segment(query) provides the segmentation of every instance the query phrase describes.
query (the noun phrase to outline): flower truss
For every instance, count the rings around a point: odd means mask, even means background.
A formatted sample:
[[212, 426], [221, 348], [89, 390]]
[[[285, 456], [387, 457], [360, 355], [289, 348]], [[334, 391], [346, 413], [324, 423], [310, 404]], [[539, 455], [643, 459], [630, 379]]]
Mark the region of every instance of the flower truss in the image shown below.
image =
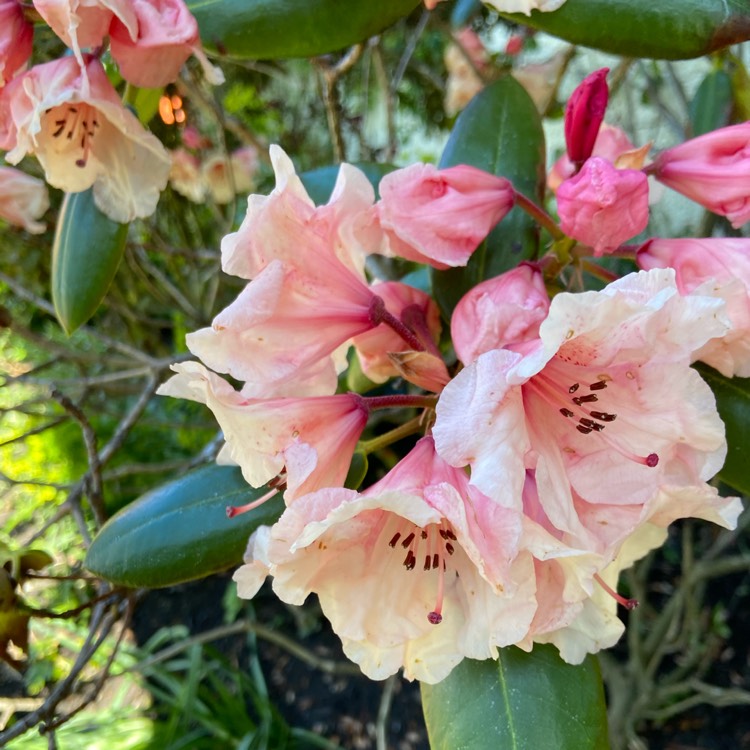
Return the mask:
[[[568, 663], [616, 643], [623, 630], [616, 606], [636, 604], [616, 594], [618, 573], [662, 543], [672, 520], [695, 516], [732, 529], [742, 508], [737, 498], [723, 498], [709, 482], [723, 465], [728, 445], [712, 391], [691, 364], [700, 359], [729, 376], [750, 374], [750, 239], [651, 239], [637, 246], [623, 245], [647, 227], [649, 175], [740, 224], [748, 219], [750, 123], [725, 128], [663, 152], [652, 162], [619, 131], [603, 123], [608, 95], [605, 69], [585, 79], [566, 109], [567, 154], [549, 173], [561, 226], [505, 179], [466, 165], [443, 169], [418, 164], [394, 171], [381, 181], [379, 200], [362, 172], [345, 163], [328, 204], [314, 205], [286, 153], [271, 147], [277, 186], [269, 196], [251, 195], [242, 225], [222, 242], [223, 269], [248, 281], [238, 297], [205, 328], [187, 336], [188, 347], [202, 362], [181, 363], [160, 392], [205, 403], [216, 416], [226, 442], [219, 459], [239, 465], [249, 484], [269, 491], [241, 513], [282, 492], [286, 508], [274, 526], [260, 526], [250, 538], [244, 564], [235, 574], [240, 597], [253, 597], [267, 576], [280, 599], [298, 605], [314, 592], [350, 658], [374, 679], [402, 670], [408, 678], [438, 683], [464, 658], [489, 659], [511, 643], [530, 651], [536, 643], [554, 643]], [[516, 205], [530, 212], [551, 235], [550, 253], [475, 285], [458, 303], [444, 332], [435, 302], [425, 290], [372, 276], [377, 254], [442, 269], [465, 265], [492, 229]], [[565, 267], [600, 268], [584, 258], [613, 254], [630, 259], [634, 270], [593, 291], [564, 289]], [[344, 486], [353, 454], [369, 455], [412, 436], [411, 448], [363, 486]], [[339, 376], [354, 360], [370, 380], [360, 394], [344, 390]], [[372, 414], [387, 409], [397, 426], [388, 432]]]

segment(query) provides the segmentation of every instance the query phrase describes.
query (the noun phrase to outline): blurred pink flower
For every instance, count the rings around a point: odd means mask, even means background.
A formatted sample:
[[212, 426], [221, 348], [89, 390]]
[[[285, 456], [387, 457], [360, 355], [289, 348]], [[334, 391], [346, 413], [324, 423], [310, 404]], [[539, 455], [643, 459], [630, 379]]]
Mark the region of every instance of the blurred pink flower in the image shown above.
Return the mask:
[[726, 452], [725, 432], [710, 389], [689, 365], [694, 351], [728, 329], [721, 300], [709, 297], [679, 295], [671, 269], [627, 275], [599, 292], [562, 293], [553, 298], [548, 316], [539, 329], [540, 344], [524, 355], [505, 350], [486, 351], [462, 371], [444, 388], [437, 405], [437, 419], [433, 432], [439, 454], [454, 466], [471, 466], [471, 482], [498, 503], [520, 510], [527, 469], [534, 471], [541, 507], [552, 526], [564, 535], [567, 544], [597, 551], [610, 543], [583, 516], [599, 506], [619, 506], [638, 515], [662, 486], [702, 491], [705, 482], [721, 468]]
[[273, 528], [263, 527], [251, 537], [244, 566], [235, 573], [240, 597], [252, 598], [267, 573], [273, 576], [273, 590], [287, 603], [301, 604], [310, 593], [317, 593], [323, 611], [342, 641], [345, 653], [372, 679], [383, 679], [403, 666], [405, 677], [431, 683], [442, 681], [463, 658], [485, 659], [497, 657], [498, 648], [521, 640], [527, 632], [536, 607], [532, 560], [529, 554], [517, 555], [521, 529], [520, 516], [490, 501], [469, 484], [465, 473], [448, 466], [435, 454], [431, 438], [424, 438], [385, 478], [361, 494], [346, 489], [325, 489], [296, 499]]
[[564, 181], [557, 190], [557, 204], [563, 232], [580, 242], [593, 248], [596, 256], [607, 254], [646, 228], [649, 219], [648, 200], [648, 180], [643, 172], [630, 169], [618, 169], [601, 157], [592, 157], [585, 162], [578, 174]]
[[550, 12], [556, 10], [564, 4], [565, 0], [484, 0], [487, 5], [494, 8], [503, 13], [522, 13], [529, 16], [532, 10], [537, 10], [540, 12]]
[[718, 297], [726, 301], [726, 311], [732, 326], [724, 336], [710, 340], [694, 354], [694, 359], [707, 363], [726, 376], [750, 377], [750, 239], [740, 238], [700, 238], [660, 239], [648, 240], [638, 251], [637, 262], [642, 269], [671, 267], [675, 270], [677, 287], [682, 294], [695, 294]]
[[195, 55], [202, 64], [207, 79], [214, 84], [223, 83], [224, 79], [220, 70], [210, 65], [201, 47], [197, 23], [183, 0], [131, 0], [129, 9], [135, 18], [135, 24], [117, 12], [109, 29], [111, 54], [118, 64], [122, 76], [129, 82], [142, 87], [156, 88], [164, 86], [177, 78], [180, 69], [190, 55]]
[[23, 8], [19, 0], [0, 0], [0, 88], [9, 81], [31, 56], [33, 41], [33, 25], [25, 18]]
[[49, 208], [49, 197], [47, 187], [43, 181], [10, 167], [0, 167], [0, 218], [13, 225], [24, 228], [28, 233], [37, 234], [45, 231], [46, 225], [37, 221]]
[[646, 171], [662, 183], [702, 205], [714, 213], [728, 217], [734, 227], [740, 227], [750, 219], [750, 122], [746, 122], [713, 131], [661, 152]]
[[228, 159], [222, 154], [217, 154], [206, 159], [201, 168], [202, 179], [214, 202], [221, 204], [226, 204], [233, 200], [237, 194], [247, 194], [254, 186], [256, 173], [259, 165], [257, 151], [252, 145], [231, 152]]
[[567, 153], [571, 162], [579, 166], [591, 156], [606, 110], [609, 94], [606, 78], [609, 68], [602, 68], [588, 75], [573, 92], [566, 105], [564, 125]]
[[169, 182], [173, 189], [181, 195], [196, 203], [201, 203], [205, 199], [207, 187], [202, 177], [198, 158], [185, 149], [181, 147], [170, 152], [172, 161], [169, 176]]
[[465, 365], [472, 362], [481, 354], [492, 349], [509, 348], [534, 340], [538, 337], [539, 325], [547, 316], [550, 302], [541, 271], [531, 264], [522, 264], [514, 269], [476, 285], [456, 305], [451, 320], [451, 336], [457, 356]]
[[225, 448], [220, 455], [222, 459], [239, 465], [246, 480], [252, 487], [260, 487], [282, 473], [286, 484], [285, 501], [289, 503], [300, 495], [326, 487], [337, 487], [343, 484], [358, 439], [367, 421], [368, 412], [363, 400], [354, 393], [314, 398], [259, 399], [246, 397], [236, 391], [224, 380], [194, 361], [171, 366], [177, 374], [159, 388], [159, 394], [188, 399], [206, 404], [212, 411], [223, 432]]
[[379, 187], [381, 198], [377, 205], [377, 215], [383, 234], [382, 253], [429, 264], [438, 269], [465, 265], [471, 255], [491, 230], [512, 208], [515, 200], [515, 191], [509, 181], [470, 166], [462, 165], [440, 170], [429, 164], [415, 164], [388, 174], [381, 180]]
[[166, 185], [170, 168], [170, 157], [158, 139], [143, 128], [135, 116], [124, 107], [98, 59], [87, 56], [85, 71], [72, 56], [37, 66], [15, 78], [0, 91], [0, 147], [9, 151], [5, 158], [10, 164], [17, 164], [27, 154], [35, 155], [43, 167], [48, 184], [69, 192], [80, 192], [92, 186], [97, 207], [113, 220], [124, 223], [136, 218], [149, 216], [155, 209], [161, 191]]

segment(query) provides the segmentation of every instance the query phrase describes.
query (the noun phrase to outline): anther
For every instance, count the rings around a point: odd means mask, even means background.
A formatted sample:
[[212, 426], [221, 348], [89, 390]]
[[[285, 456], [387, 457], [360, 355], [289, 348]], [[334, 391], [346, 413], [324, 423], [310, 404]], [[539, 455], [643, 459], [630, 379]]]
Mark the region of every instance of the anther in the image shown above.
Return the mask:
[[439, 556], [436, 552], [433, 556], [432, 561], [432, 568], [436, 569], [439, 565]]
[[410, 546], [416, 535], [412, 532], [404, 539], [402, 543], [402, 547], [406, 548]]
[[404, 567], [408, 570], [413, 570], [416, 564], [416, 557], [410, 549], [405, 558], [403, 563]]
[[592, 432], [592, 428], [586, 427], [580, 424], [578, 424], [577, 426], [576, 424], [576, 429], [583, 434], [588, 434]]
[[592, 390], [601, 390], [607, 388], [607, 383], [601, 380], [589, 385], [589, 389]]
[[598, 397], [594, 394], [587, 394], [587, 395], [576, 397], [572, 399], [573, 403], [579, 406], [584, 403], [590, 403], [598, 401]]
[[389, 543], [389, 547], [395, 548], [396, 545], [401, 535], [400, 531], [396, 533], [392, 538]]
[[591, 417], [600, 421], [607, 422], [611, 422], [615, 420], [617, 416], [616, 414], [611, 414], [603, 412], [593, 411], [589, 412]]
[[423, 568], [423, 570], [428, 571], [431, 569], [431, 559], [429, 554], [425, 556], [425, 558]]
[[574, 393], [579, 389], [580, 385], [579, 383], [575, 383], [567, 390], [570, 394]]
[[445, 543], [445, 548], [449, 555], [453, 555], [455, 550], [453, 546], [450, 542]]
[[565, 417], [569, 417], [567, 418], [574, 416], [574, 412], [571, 410], [566, 408], [562, 408], [558, 411]]

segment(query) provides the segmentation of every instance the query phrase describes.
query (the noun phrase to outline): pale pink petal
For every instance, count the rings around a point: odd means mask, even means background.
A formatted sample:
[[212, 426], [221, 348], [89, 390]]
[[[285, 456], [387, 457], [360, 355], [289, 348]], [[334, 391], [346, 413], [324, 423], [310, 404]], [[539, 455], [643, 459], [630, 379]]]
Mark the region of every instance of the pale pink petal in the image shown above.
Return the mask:
[[49, 197], [46, 184], [41, 180], [25, 174], [19, 170], [8, 167], [0, 167], [0, 218], [33, 234], [44, 233], [46, 225], [38, 221], [49, 207]]
[[0, 88], [2, 88], [27, 61], [31, 57], [33, 41], [33, 25], [25, 18], [23, 8], [19, 0], [0, 0]]

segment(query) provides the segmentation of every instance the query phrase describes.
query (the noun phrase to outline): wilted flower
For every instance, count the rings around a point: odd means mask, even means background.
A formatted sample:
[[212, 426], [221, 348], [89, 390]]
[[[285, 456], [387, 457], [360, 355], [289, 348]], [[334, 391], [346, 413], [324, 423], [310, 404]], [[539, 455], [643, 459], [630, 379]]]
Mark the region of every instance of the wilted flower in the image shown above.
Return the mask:
[[167, 182], [170, 166], [170, 157], [157, 138], [143, 128], [136, 117], [124, 107], [98, 59], [87, 56], [85, 71], [72, 56], [37, 66], [13, 79], [0, 93], [0, 147], [9, 150], [5, 160], [15, 165], [27, 154], [35, 155], [44, 169], [48, 184], [68, 192], [79, 192], [93, 186], [94, 199], [99, 209], [112, 219], [123, 223], [152, 214]]

